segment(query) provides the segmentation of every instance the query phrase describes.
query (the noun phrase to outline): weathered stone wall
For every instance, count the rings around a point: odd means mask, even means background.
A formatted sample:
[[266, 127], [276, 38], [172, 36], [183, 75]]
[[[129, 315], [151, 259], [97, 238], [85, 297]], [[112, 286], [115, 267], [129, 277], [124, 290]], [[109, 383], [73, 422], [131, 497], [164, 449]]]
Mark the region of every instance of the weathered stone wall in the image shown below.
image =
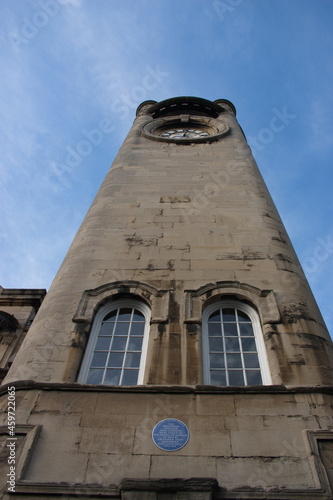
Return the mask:
[[[121, 284], [132, 280], [170, 292], [168, 321], [154, 326], [151, 331], [146, 378], [153, 383], [180, 384], [201, 384], [200, 317], [190, 335], [186, 325], [185, 290], [196, 291], [207, 285], [230, 284], [229, 294], [253, 301], [244, 290], [251, 287], [261, 296], [272, 289], [271, 314], [264, 315], [262, 308], [257, 306], [264, 330], [266, 347], [272, 373], [273, 383], [290, 385], [329, 384], [333, 382], [331, 341], [287, 235], [236, 119], [231, 112], [221, 110], [219, 119], [230, 126], [231, 132], [217, 142], [186, 145], [153, 141], [141, 135], [140, 129], [151, 117], [143, 106], [71, 246], [7, 380], [27, 379], [58, 382], [75, 382], [93, 317], [81, 322], [73, 322], [84, 292], [115, 282]], [[206, 303], [202, 295], [201, 307]], [[188, 358], [193, 365], [189, 370]], [[162, 371], [156, 371], [158, 365]]]
[[[319, 455], [314, 447], [309, 435], [313, 435], [318, 440], [323, 439], [332, 452], [333, 439], [321, 436], [323, 429], [332, 429], [333, 423], [331, 408], [332, 396], [330, 389], [314, 392], [309, 389], [288, 390], [280, 387], [235, 390], [200, 387], [196, 389], [171, 387], [141, 388], [135, 390], [127, 388], [75, 387], [51, 385], [45, 387], [41, 385], [27, 389], [17, 387], [18, 421], [27, 426], [42, 426], [33, 454], [28, 459], [21, 480], [37, 483], [56, 483], [110, 485], [119, 488], [124, 478], [148, 480], [201, 477], [216, 478], [222, 491], [230, 491], [241, 488], [250, 495], [235, 498], [259, 498], [254, 494], [262, 489], [267, 492], [278, 488], [282, 495], [277, 498], [328, 498], [328, 480]], [[180, 419], [188, 426], [190, 433], [189, 442], [181, 449], [174, 452], [166, 452], [158, 448], [152, 440], [152, 431], [156, 423], [167, 417]], [[17, 490], [24, 489], [24, 482]]]
[[5, 289], [0, 286], [0, 383], [6, 375], [11, 364], [15, 356], [19, 350], [27, 332], [29, 329], [44, 297], [47, 291], [43, 289]]
[[[5, 381], [17, 387], [18, 486], [17, 497], [39, 497], [114, 498], [125, 500], [202, 500], [238, 498], [293, 500], [331, 499], [332, 465], [332, 343], [290, 242], [232, 110], [222, 110], [217, 119], [229, 125], [230, 133], [216, 142], [181, 144], [154, 141], [142, 135], [141, 127], [152, 119], [149, 104], [140, 107], [138, 116], [79, 230]], [[228, 388], [202, 387], [201, 321], [203, 308], [226, 297], [252, 304], [260, 319], [273, 386]], [[106, 302], [119, 297], [136, 297], [149, 305], [152, 312], [144, 384], [135, 388], [90, 386], [75, 384], [95, 313]], [[180, 418], [190, 428], [190, 441], [177, 452], [164, 452], [154, 445], [151, 434], [154, 424], [167, 417]], [[7, 404], [5, 387], [2, 406]]]

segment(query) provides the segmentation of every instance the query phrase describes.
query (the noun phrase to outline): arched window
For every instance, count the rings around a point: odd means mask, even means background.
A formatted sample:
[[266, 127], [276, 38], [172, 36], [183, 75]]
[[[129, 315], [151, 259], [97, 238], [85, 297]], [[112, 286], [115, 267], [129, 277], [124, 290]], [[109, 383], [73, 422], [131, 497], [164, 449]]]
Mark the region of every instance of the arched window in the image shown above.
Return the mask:
[[118, 385], [127, 386], [141, 384], [143, 380], [150, 315], [150, 309], [140, 301], [124, 300], [110, 303], [100, 309], [95, 318], [79, 376], [78, 382], [90, 384]]
[[228, 300], [212, 304], [205, 309], [203, 316], [203, 371], [205, 384], [223, 386], [240, 386], [270, 384], [271, 382], [263, 339], [258, 316], [250, 306], [241, 302]]
[[18, 326], [18, 323], [16, 319], [13, 315], [11, 315], [4, 311], [0, 311], [0, 332], [3, 333], [13, 333], [17, 330]]

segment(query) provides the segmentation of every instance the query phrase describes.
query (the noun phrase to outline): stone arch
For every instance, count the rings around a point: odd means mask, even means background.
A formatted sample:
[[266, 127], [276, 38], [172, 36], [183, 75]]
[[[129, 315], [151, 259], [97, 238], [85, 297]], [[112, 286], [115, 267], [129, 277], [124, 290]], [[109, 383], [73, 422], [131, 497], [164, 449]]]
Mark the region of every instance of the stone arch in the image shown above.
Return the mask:
[[84, 323], [90, 326], [96, 311], [108, 301], [117, 300], [122, 297], [130, 297], [140, 299], [150, 307], [151, 311], [151, 323], [159, 323], [168, 321], [169, 300], [169, 291], [158, 289], [150, 285], [136, 281], [127, 280], [108, 283], [100, 286], [94, 289], [85, 290], [82, 295], [78, 307], [72, 321], [79, 323]]
[[6, 312], [1, 310], [0, 313], [0, 333], [14, 333], [17, 329], [19, 326], [19, 324], [15, 317]]
[[186, 295], [185, 314], [185, 321], [188, 323], [200, 323], [202, 315], [203, 308], [215, 301], [223, 300], [228, 297], [247, 302], [256, 308], [263, 324], [270, 323], [275, 323], [280, 321], [280, 314], [273, 290], [263, 290], [248, 284], [235, 281], [220, 281], [215, 283], [210, 283], [200, 287], [195, 290], [185, 290]]

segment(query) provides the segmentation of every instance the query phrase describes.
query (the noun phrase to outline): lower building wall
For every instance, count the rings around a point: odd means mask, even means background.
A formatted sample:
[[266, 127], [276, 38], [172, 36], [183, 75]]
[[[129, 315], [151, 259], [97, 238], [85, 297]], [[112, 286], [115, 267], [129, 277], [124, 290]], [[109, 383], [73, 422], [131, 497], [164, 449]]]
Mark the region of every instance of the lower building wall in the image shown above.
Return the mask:
[[[184, 387], [155, 387], [115, 388], [58, 384], [28, 384], [16, 384], [15, 435], [10, 438], [7, 428], [7, 415], [4, 411], [2, 425], [3, 451], [2, 496], [7, 498], [9, 465], [10, 439], [15, 438], [15, 481], [17, 497], [34, 498], [37, 494], [59, 498], [65, 493], [80, 498], [80, 488], [96, 488], [98, 498], [100, 485], [108, 498], [162, 498], [161, 479], [171, 498], [177, 486], [170, 486], [175, 478], [186, 482], [180, 488], [191, 496], [181, 498], [198, 498], [193, 493], [200, 491], [200, 486], [188, 482], [192, 478], [208, 478], [212, 481], [208, 498], [332, 498], [329, 483], [332, 479], [333, 463], [333, 447], [332, 388], [311, 388], [287, 389], [282, 387], [241, 388], [236, 391], [232, 388]], [[177, 451], [164, 451], [155, 445], [151, 435], [155, 425], [166, 417], [180, 419], [189, 428], [189, 440], [185, 446]], [[2, 409], [8, 409], [8, 392], [5, 386], [2, 398]], [[136, 479], [129, 488], [124, 486], [128, 479]], [[144, 488], [152, 494], [142, 497]], [[90, 489], [89, 497], [94, 499], [94, 490]], [[134, 491], [141, 490], [140, 495], [136, 497]], [[274, 496], [278, 490], [281, 494]]]

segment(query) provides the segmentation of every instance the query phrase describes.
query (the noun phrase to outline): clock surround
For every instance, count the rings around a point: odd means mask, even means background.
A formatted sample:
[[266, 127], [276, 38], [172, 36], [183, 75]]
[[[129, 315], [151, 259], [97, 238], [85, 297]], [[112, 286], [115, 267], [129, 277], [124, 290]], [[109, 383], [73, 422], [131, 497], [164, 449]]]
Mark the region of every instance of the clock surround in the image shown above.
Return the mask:
[[176, 116], [173, 115], [161, 118], [151, 119], [141, 127], [141, 134], [150, 139], [165, 142], [179, 143], [183, 144], [209, 142], [218, 140], [226, 135], [230, 132], [230, 127], [223, 121], [214, 118], [187, 114]]

